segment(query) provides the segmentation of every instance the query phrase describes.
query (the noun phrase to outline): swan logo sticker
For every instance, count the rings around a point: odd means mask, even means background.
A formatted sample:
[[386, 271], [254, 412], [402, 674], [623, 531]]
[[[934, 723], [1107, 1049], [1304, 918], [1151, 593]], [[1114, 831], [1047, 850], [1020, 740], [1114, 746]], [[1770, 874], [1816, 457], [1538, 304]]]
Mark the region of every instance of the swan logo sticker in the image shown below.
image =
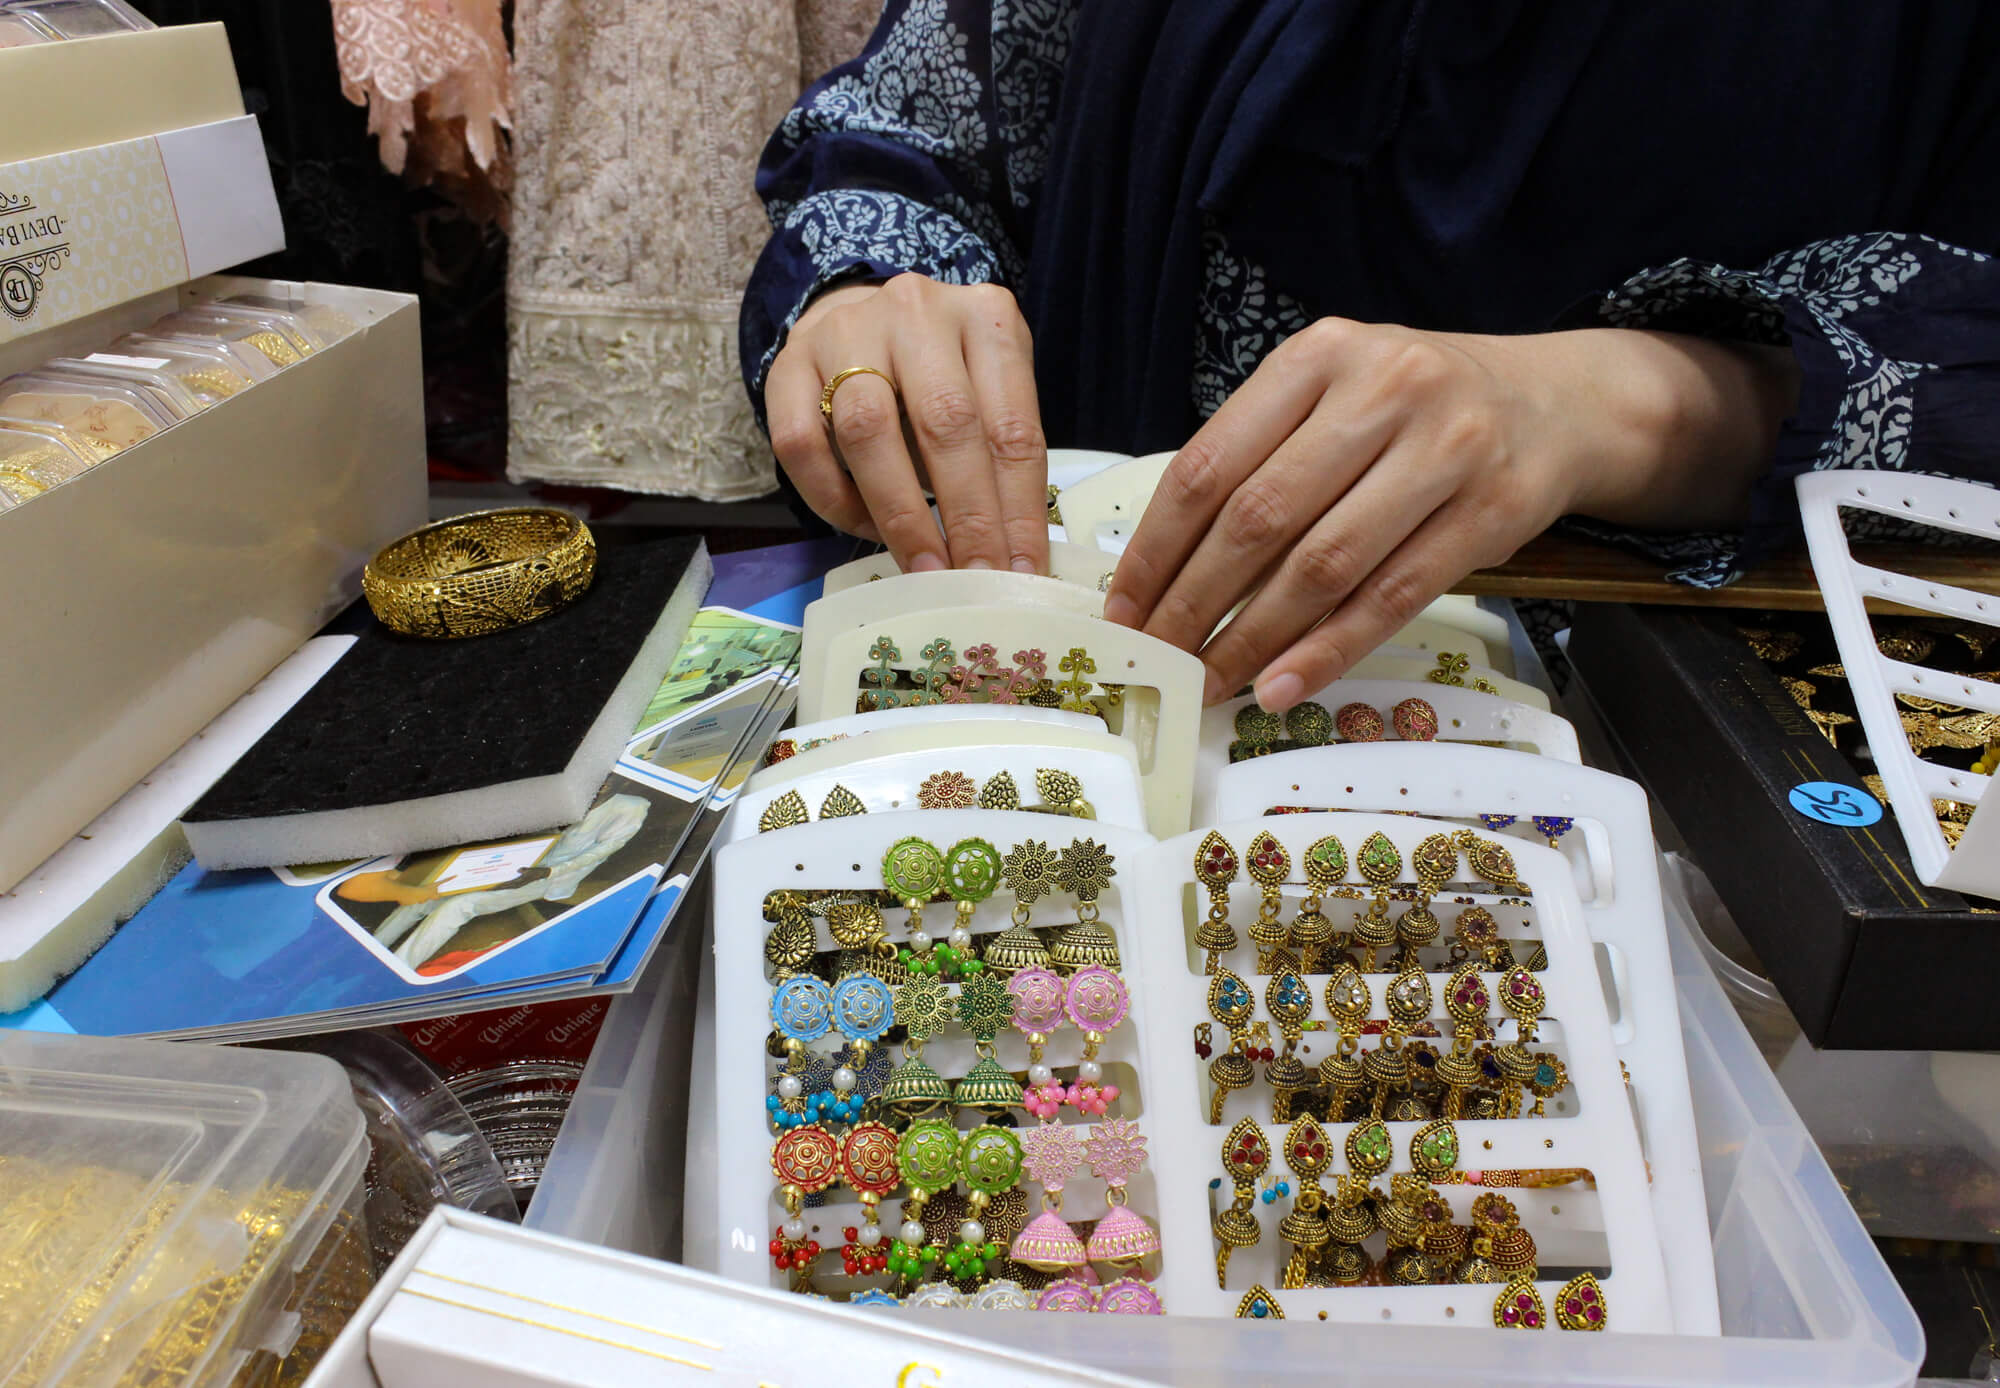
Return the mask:
[[1799, 784], [1790, 791], [1788, 798], [1793, 809], [1806, 817], [1834, 827], [1863, 828], [1878, 822], [1883, 816], [1883, 807], [1874, 797], [1859, 788], [1838, 783], [1819, 781]]

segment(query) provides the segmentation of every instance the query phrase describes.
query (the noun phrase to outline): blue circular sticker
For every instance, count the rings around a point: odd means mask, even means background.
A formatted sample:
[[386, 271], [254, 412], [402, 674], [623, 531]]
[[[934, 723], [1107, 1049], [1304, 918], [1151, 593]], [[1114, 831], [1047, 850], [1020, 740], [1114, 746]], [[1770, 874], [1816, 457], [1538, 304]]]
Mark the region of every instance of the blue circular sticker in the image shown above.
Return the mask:
[[1799, 814], [1828, 825], [1857, 828], [1872, 825], [1883, 817], [1883, 806], [1875, 798], [1857, 787], [1823, 781], [1799, 784], [1789, 792], [1789, 803]]

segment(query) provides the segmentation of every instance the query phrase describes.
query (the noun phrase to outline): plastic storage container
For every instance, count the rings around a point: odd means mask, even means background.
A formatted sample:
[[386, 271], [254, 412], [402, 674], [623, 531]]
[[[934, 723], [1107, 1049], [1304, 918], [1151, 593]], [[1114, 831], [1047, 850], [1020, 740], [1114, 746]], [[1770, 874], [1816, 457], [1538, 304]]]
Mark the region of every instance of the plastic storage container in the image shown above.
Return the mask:
[[149, 334], [228, 342], [244, 351], [255, 350], [277, 369], [294, 364], [317, 349], [294, 331], [294, 325], [260, 315], [239, 317], [219, 311], [215, 303], [205, 303], [162, 317], [146, 330]]
[[12, 1032], [0, 1035], [0, 1381], [14, 1388], [104, 1388], [122, 1384], [206, 1385], [295, 1383], [359, 1305], [373, 1281], [362, 1211], [368, 1144], [343, 1071], [322, 1056]]
[[331, 305], [267, 294], [238, 294], [219, 301], [222, 306], [245, 308], [267, 313], [288, 315], [317, 340], [317, 345], [324, 348], [358, 330], [355, 321]]
[[[78, 38], [151, 28], [153, 24], [121, 0], [0, 0], [0, 46], [12, 46], [14, 42], [31, 42]], [[34, 38], [9, 39], [18, 28], [18, 32], [34, 34]]]
[[[102, 350], [83, 359], [94, 364], [137, 364], [166, 373], [206, 405], [215, 403], [248, 388], [264, 376], [252, 375], [229, 345], [218, 342], [203, 343], [186, 339], [152, 338], [129, 334]], [[265, 366], [264, 377], [276, 372], [261, 354], [252, 352]]]
[[51, 370], [19, 373], [0, 382], [0, 413], [57, 425], [106, 457], [150, 438], [186, 416], [174, 412], [146, 388], [112, 380], [87, 378]]
[[164, 411], [179, 419], [189, 417], [206, 407], [210, 401], [196, 396], [178, 377], [162, 369], [165, 363], [154, 364], [155, 359], [131, 358], [94, 354], [86, 357], [57, 357], [45, 362], [43, 370], [87, 381], [109, 381], [143, 390]]
[[[1147, 1318], [1036, 1316], [1027, 1330], [1017, 1316], [952, 1313], [958, 1334], [1007, 1341], [1031, 1332], [1039, 1352], [1165, 1383], [1542, 1384], [1852, 1388], [1911, 1384], [1924, 1353], [1918, 1320], [1695, 944], [1692, 928], [1671, 876], [1664, 881], [1670, 941], [1719, 1286], [1723, 1334], [1712, 1337], [1544, 1332], [1457, 1334], [1390, 1324], [1330, 1327], [1300, 1320], [1249, 1323], [1187, 1317]], [[697, 1132], [690, 1137], [688, 1190], [712, 1190], [714, 1143]], [[689, 1252], [712, 1244], [713, 1215], [691, 1200], [686, 1215]], [[697, 1063], [689, 1111], [708, 1113], [714, 1099]], [[1470, 1294], [1463, 1312], [1473, 1326], [1490, 1323], [1491, 1288], [1483, 1299]], [[694, 1049], [702, 1055], [705, 1041], [698, 1022]], [[679, 1104], [679, 1090], [656, 1101]]]
[[1807, 1040], [1775, 988], [1754, 966], [1755, 960], [1706, 878], [1690, 864], [1670, 855], [1667, 869], [1677, 874], [1691, 909], [1696, 942], [1869, 1232], [1879, 1236], [1984, 1242], [2000, 1241], [2000, 1055], [1974, 1052], [1821, 1050]]
[[86, 471], [97, 459], [61, 429], [38, 421], [12, 420], [0, 415], [0, 511], [26, 501]]
[[[685, 1164], [691, 1108], [687, 1080], [691, 1061], [704, 926], [709, 913], [708, 873], [699, 876], [635, 990], [611, 1003], [559, 1135], [544, 1165], [536, 1192], [521, 1221], [524, 1227], [649, 1256], [677, 1259], [681, 1253], [682, 1199], [680, 1174]], [[713, 1067], [696, 1063], [692, 1069], [704, 1075]]]

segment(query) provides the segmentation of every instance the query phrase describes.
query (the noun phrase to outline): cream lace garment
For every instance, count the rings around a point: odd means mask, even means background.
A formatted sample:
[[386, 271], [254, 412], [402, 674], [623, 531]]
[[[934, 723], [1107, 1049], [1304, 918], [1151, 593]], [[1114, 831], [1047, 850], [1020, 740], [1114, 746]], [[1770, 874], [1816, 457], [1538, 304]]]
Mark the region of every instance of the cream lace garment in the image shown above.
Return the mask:
[[520, 0], [516, 14], [516, 173], [509, 280], [510, 478], [581, 483], [720, 501], [755, 497], [775, 489], [770, 451], [754, 422], [737, 363], [736, 322], [742, 285], [769, 231], [751, 182], [760, 148], [805, 84], [860, 50], [880, 6], [878, 0]]
[[[739, 294], [768, 230], [751, 182], [762, 145], [804, 86], [862, 49], [881, 0], [516, 0], [511, 74], [498, 0], [331, 0], [344, 92], [368, 108], [386, 167], [421, 181], [436, 181], [474, 208], [505, 218], [511, 182], [509, 301], [509, 476], [728, 501], [766, 494], [776, 487], [769, 449], [755, 425], [737, 366], [736, 325]], [[513, 130], [512, 165], [501, 131]]]

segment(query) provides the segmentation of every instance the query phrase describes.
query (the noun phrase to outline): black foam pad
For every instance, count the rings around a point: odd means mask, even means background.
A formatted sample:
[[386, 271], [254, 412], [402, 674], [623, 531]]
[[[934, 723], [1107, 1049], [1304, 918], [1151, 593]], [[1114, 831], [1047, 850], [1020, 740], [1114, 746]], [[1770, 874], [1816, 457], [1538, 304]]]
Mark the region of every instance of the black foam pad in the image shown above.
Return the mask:
[[458, 641], [403, 637], [371, 619], [356, 643], [309, 692], [182, 817], [189, 822], [218, 822], [361, 808], [495, 786], [564, 772], [685, 578], [701, 541], [686, 537], [600, 548], [594, 584], [575, 604], [525, 626]]

